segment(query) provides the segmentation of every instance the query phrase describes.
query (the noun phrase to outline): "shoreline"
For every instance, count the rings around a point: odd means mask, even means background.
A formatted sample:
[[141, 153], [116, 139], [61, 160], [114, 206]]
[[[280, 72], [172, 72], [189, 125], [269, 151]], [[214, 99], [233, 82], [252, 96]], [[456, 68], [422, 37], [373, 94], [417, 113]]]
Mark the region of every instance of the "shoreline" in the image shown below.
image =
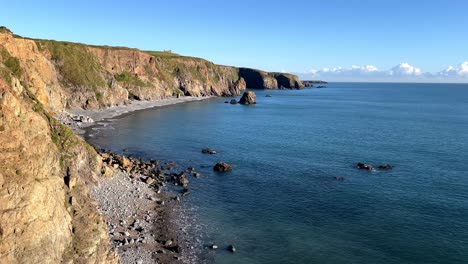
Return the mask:
[[[56, 118], [62, 123], [68, 126], [77, 134], [81, 136], [86, 133], [85, 129], [89, 127], [99, 125], [99, 122], [104, 121], [108, 119], [120, 117], [137, 111], [148, 109], [157, 108], [190, 102], [195, 102], [212, 99], [218, 97], [212, 96], [197, 97], [187, 96], [177, 98], [168, 98], [149, 101], [142, 101], [132, 100], [125, 104], [97, 109], [69, 109], [62, 113], [57, 115]], [[86, 120], [92, 119], [91, 122], [83, 121], [85, 122], [78, 121], [71, 116], [77, 117], [82, 116]]]
[[189, 193], [187, 187], [197, 174], [192, 168], [185, 169], [173, 162], [166, 162], [162, 164], [155, 160], [146, 161], [136, 158], [130, 158], [109, 152], [100, 152], [99, 154], [108, 170], [112, 171], [112, 177], [103, 177], [98, 180], [98, 184], [90, 188], [90, 195], [96, 202], [100, 213], [106, 221], [111, 248], [120, 256], [122, 263], [199, 263], [203, 245], [196, 242], [190, 229], [192, 220], [182, 207], [184, 196]]
[[[96, 149], [108, 168], [113, 171], [113, 176], [109, 178], [105, 177], [98, 180], [98, 184], [90, 188], [90, 194], [98, 205], [99, 212], [106, 220], [111, 248], [120, 256], [122, 263], [199, 263], [203, 258], [204, 246], [198, 243], [193, 237], [191, 224], [193, 220], [184, 209], [182, 205], [187, 188], [181, 185], [181, 179], [187, 177], [191, 182], [197, 172], [185, 169], [174, 163], [167, 161], [162, 164], [155, 160], [146, 162], [137, 157], [127, 159], [133, 164], [138, 165], [138, 160], [144, 164], [141, 170], [131, 170], [122, 163], [125, 158], [119, 159], [120, 155]], [[59, 121], [69, 127], [78, 135], [83, 137], [90, 132], [90, 128], [103, 125], [103, 121], [124, 116], [137, 111], [211, 99], [218, 97], [191, 97], [171, 98], [152, 101], [132, 101], [128, 104], [100, 109], [80, 109], [70, 110], [58, 117]], [[87, 119], [91, 118], [93, 122], [81, 122], [73, 121], [70, 115], [81, 115]]]

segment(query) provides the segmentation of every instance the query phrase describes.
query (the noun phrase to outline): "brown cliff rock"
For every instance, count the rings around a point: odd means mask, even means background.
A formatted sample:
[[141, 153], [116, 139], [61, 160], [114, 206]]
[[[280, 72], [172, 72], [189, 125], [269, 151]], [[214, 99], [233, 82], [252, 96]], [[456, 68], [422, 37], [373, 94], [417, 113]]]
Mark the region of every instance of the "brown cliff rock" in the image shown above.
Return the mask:
[[[88, 195], [86, 184], [99, 176], [100, 163], [92, 149], [68, 129], [59, 124], [43, 110], [39, 101], [30, 98], [28, 90], [21, 86], [11, 87], [5, 79], [0, 79], [0, 183], [0, 259], [0, 263], [55, 263], [76, 261], [98, 263], [116, 263], [118, 259], [113, 253], [109, 251], [107, 233], [105, 224]], [[70, 184], [70, 178], [74, 185], [71, 190], [66, 183]], [[0, 62], [0, 68], [5, 66]], [[13, 79], [11, 83], [18, 81]]]

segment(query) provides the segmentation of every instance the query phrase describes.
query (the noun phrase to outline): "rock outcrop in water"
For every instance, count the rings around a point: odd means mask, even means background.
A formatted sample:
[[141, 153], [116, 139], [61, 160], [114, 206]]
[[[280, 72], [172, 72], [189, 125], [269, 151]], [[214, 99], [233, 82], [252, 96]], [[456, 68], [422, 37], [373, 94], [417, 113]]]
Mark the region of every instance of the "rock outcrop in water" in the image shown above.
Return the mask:
[[241, 104], [247, 105], [252, 104], [256, 104], [256, 97], [255, 93], [251, 91], [247, 91], [246, 93], [245, 91], [239, 102]]
[[229, 164], [225, 162], [221, 161], [222, 162], [219, 162], [212, 168], [216, 171], [220, 172], [224, 172], [231, 171], [232, 169], [232, 165]]
[[[259, 71], [261, 77], [253, 78], [243, 70], [233, 67], [216, 65], [206, 60], [178, 55], [168, 52], [153, 52], [127, 48], [101, 47], [74, 43], [28, 39], [17, 36], [4, 27], [0, 27], [0, 240], [0, 263], [118, 263], [118, 257], [110, 248], [106, 224], [88, 193], [88, 189], [101, 177], [113, 176], [113, 169], [101, 161], [95, 150], [54, 117], [71, 108], [99, 108], [127, 103], [130, 100], [151, 100], [183, 95], [200, 96], [229, 96], [238, 95], [250, 84], [255, 84], [255, 88], [262, 88], [287, 87], [288, 78], [295, 79], [289, 83], [298, 86], [294, 76], [281, 77]], [[117, 165], [129, 171], [135, 170], [136, 163], [122, 157]], [[177, 178], [180, 185], [187, 186], [189, 180], [181, 175]], [[257, 85], [257, 80], [264, 85]]]

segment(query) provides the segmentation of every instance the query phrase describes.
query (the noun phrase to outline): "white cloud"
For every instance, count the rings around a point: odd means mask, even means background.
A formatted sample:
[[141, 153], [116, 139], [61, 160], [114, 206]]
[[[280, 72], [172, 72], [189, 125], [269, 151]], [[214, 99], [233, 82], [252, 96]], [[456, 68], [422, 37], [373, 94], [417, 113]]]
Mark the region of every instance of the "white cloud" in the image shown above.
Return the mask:
[[422, 73], [421, 69], [415, 67], [407, 63], [400, 63], [400, 64], [394, 67], [388, 71], [389, 76], [390, 75], [397, 76], [420, 76]]
[[424, 72], [419, 68], [407, 63], [401, 63], [389, 69], [385, 70], [380, 69], [376, 66], [372, 65], [366, 65], [362, 66], [358, 65], [353, 65], [350, 67], [325, 67], [320, 70], [313, 69], [305, 73], [299, 74], [303, 79], [309, 79], [313, 77], [315, 79], [322, 79], [332, 81], [416, 81], [457, 82], [468, 82], [468, 61], [465, 61], [456, 67], [450, 66], [444, 70], [434, 73]]
[[465, 61], [465, 62], [459, 65], [458, 71], [458, 75], [463, 76], [468, 76], [468, 61]]
[[450, 66], [446, 69], [437, 73], [436, 75], [446, 77], [468, 77], [468, 61], [466, 61], [462, 63], [456, 68], [452, 66]]

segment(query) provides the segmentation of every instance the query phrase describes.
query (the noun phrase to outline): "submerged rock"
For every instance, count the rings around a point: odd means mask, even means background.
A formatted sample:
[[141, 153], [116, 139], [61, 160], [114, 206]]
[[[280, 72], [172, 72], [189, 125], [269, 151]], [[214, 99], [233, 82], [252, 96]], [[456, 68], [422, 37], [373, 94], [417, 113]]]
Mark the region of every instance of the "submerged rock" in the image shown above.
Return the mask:
[[359, 162], [357, 165], [358, 170], [359, 169], [368, 170], [374, 170], [373, 166], [372, 165]]
[[241, 104], [247, 105], [252, 104], [256, 104], [256, 96], [254, 92], [250, 91], [245, 91], [243, 95], [239, 102]]
[[216, 150], [208, 148], [204, 148], [203, 150], [202, 148], [202, 153], [207, 154], [215, 154], [217, 153]]
[[222, 161], [220, 162], [219, 162], [212, 168], [216, 171], [221, 172], [226, 172], [232, 170], [232, 165], [229, 164]]
[[236, 99], [231, 99], [230, 104], [237, 104], [238, 103]]
[[378, 168], [378, 169], [383, 170], [389, 170], [393, 169], [393, 165], [387, 164], [383, 165], [380, 165]]
[[264, 96], [266, 97], [272, 97], [272, 95], [271, 94], [267, 94], [267, 95]]

